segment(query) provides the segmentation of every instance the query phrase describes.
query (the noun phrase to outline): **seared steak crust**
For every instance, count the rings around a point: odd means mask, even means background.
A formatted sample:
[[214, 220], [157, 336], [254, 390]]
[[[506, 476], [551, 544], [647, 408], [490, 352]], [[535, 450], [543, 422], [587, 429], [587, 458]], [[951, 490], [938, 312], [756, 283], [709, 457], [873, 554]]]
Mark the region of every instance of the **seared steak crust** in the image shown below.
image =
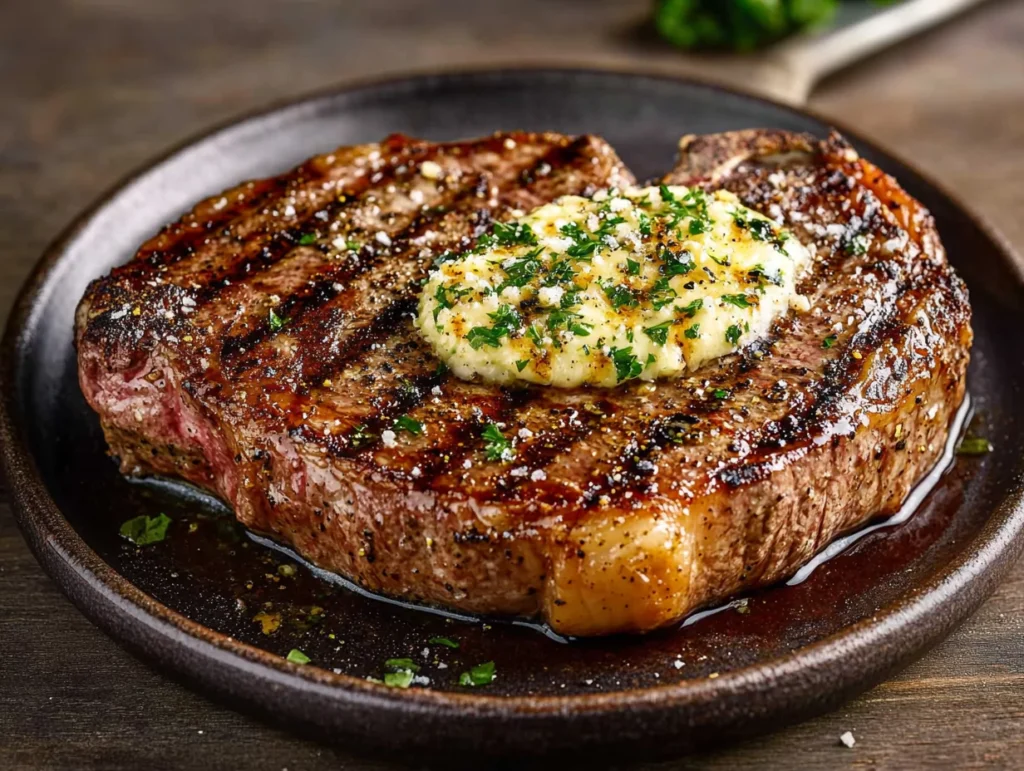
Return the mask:
[[[81, 385], [125, 471], [179, 476], [213, 491], [233, 506], [244, 525], [291, 545], [315, 563], [383, 593], [480, 613], [539, 615], [564, 634], [649, 630], [744, 588], [782, 579], [842, 531], [897, 507], [941, 453], [951, 417], [962, 399], [971, 335], [966, 290], [948, 266], [930, 216], [886, 175], [861, 159], [843, 142], [768, 130], [685, 138], [671, 183], [729, 188], [749, 206], [782, 222], [815, 253], [815, 264], [800, 286], [812, 309], [780, 319], [766, 338], [677, 381], [626, 384], [616, 389], [501, 388], [458, 380], [445, 372], [411, 325], [417, 289], [434, 259], [448, 249], [465, 249], [495, 221], [564, 195], [633, 182], [609, 146], [592, 137], [508, 133], [465, 143], [436, 144], [400, 137], [316, 157], [288, 175], [243, 185], [205, 202], [143, 246], [133, 261], [91, 285], [79, 309], [77, 334]], [[504, 423], [517, 453], [511, 463], [488, 461], [479, 432], [490, 421]], [[423, 434], [386, 434], [403, 414], [424, 425]]]

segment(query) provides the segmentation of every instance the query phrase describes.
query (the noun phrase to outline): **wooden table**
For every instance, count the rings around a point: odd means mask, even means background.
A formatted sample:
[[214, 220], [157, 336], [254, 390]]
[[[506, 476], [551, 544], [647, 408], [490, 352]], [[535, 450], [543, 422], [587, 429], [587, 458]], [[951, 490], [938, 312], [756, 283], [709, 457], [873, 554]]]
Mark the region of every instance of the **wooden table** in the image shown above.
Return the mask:
[[[0, 5], [0, 313], [5, 316], [19, 284], [45, 245], [70, 218], [128, 171], [183, 137], [265, 102], [363, 75], [462, 64], [533, 61], [641, 65], [673, 72], [708, 68], [656, 43], [639, 26], [649, 7], [647, 0], [522, 0], [505, 3], [458, 0], [430, 3], [413, 0], [334, 0], [218, 2], [211, 0], [8, 0]], [[210, 702], [132, 658], [79, 615], [37, 566], [24, 544], [0, 492], [0, 768], [142, 768], [265, 769], [389, 768], [384, 762], [360, 760], [355, 751], [312, 744]], [[812, 108], [847, 123], [928, 171], [991, 219], [1020, 250], [1024, 245], [1024, 2], [995, 2], [822, 85], [811, 98]], [[762, 767], [1024, 767], [1024, 562], [982, 608], [953, 636], [904, 673], [828, 716], [665, 768], [693, 765], [732, 769]], [[857, 737], [855, 749], [842, 748], [837, 737], [848, 729]]]

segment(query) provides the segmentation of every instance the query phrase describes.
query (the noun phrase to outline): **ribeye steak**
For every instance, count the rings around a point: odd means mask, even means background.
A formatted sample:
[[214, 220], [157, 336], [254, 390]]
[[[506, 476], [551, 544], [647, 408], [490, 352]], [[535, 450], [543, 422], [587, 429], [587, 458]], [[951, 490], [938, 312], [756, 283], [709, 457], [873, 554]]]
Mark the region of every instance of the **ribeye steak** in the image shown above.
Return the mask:
[[[80, 383], [124, 472], [179, 477], [212, 491], [232, 506], [241, 522], [375, 592], [475, 613], [542, 617], [558, 632], [577, 636], [648, 630], [673, 622], [693, 609], [789, 575], [841, 532], [896, 508], [941, 455], [952, 416], [963, 399], [971, 335], [966, 289], [948, 265], [931, 216], [887, 175], [862, 159], [837, 135], [824, 141], [779, 131], [746, 131], [682, 139], [679, 163], [666, 182], [732, 190], [746, 205], [782, 223], [814, 252], [814, 265], [798, 287], [812, 307], [780, 317], [766, 338], [676, 380], [626, 383], [616, 389], [500, 388], [447, 375], [412, 324], [418, 286], [439, 253], [468, 248], [495, 221], [562, 196], [635, 183], [611, 147], [596, 137], [514, 133], [440, 145], [398, 136], [320, 156], [279, 177], [245, 184], [205, 201], [143, 245], [132, 261], [91, 285], [78, 310], [77, 331]], [[488, 461], [480, 427], [499, 421], [516, 443], [511, 463]], [[429, 428], [422, 434], [385, 435], [397, 415], [407, 415]]]

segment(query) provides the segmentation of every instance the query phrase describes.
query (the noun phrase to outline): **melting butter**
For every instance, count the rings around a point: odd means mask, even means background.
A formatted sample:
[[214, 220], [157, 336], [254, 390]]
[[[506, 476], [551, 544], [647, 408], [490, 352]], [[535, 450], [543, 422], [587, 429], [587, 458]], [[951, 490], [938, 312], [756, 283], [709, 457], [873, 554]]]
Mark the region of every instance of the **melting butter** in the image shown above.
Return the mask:
[[736, 350], [766, 333], [774, 320], [791, 306], [806, 309], [806, 301], [796, 293], [797, 279], [810, 263], [810, 252], [790, 234], [725, 191], [707, 192], [678, 185], [601, 192], [589, 198], [568, 195], [507, 223], [499, 223], [468, 253], [442, 255], [422, 289], [416, 325], [442, 361], [459, 377], [504, 384], [519, 380], [561, 387], [592, 385], [610, 387], [635, 378], [648, 380], [677, 375]]

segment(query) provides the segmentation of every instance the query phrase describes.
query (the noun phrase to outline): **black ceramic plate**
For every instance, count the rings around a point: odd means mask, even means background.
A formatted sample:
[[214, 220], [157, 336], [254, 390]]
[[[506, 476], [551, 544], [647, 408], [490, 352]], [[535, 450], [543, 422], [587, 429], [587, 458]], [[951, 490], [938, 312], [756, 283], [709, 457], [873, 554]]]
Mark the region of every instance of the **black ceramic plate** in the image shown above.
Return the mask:
[[[972, 430], [991, 439], [996, 451], [981, 458], [959, 458], [906, 523], [874, 531], [797, 585], [775, 587], [689, 624], [647, 636], [564, 643], [526, 626], [448, 618], [371, 599], [316, 577], [290, 557], [251, 540], [208, 500], [173, 485], [127, 482], [105, 455], [100, 427], [79, 393], [72, 344], [73, 311], [88, 282], [129, 258], [138, 244], [197, 200], [247, 178], [276, 173], [317, 152], [399, 131], [440, 140], [518, 128], [603, 135], [641, 179], [669, 169], [679, 135], [751, 127], [774, 127], [825, 133], [826, 123], [794, 109], [696, 83], [656, 77], [579, 71], [520, 71], [420, 77], [343, 89], [275, 109], [216, 131], [177, 150], [129, 180], [73, 225], [50, 250], [23, 292], [7, 330], [2, 363], [4, 460], [25, 535], [44, 566], [86, 615], [121, 642], [214, 693], [328, 736], [390, 746], [532, 751], [599, 747], [674, 751], [821, 712], [880, 680], [940, 639], [980, 603], [1020, 551], [1024, 514], [1022, 499], [1024, 335], [1024, 294], [1021, 266], [991, 232], [908, 166], [852, 136], [862, 153], [892, 173], [935, 214], [952, 260], [970, 286], [977, 334], [969, 380], [975, 411]], [[118, 525], [134, 515], [162, 512], [173, 519], [166, 542], [137, 550], [118, 536]], [[389, 657], [413, 657], [430, 687], [397, 690], [374, 683]], [[488, 688], [467, 689], [455, 684], [459, 672], [493, 659], [499, 676]], [[302, 667], [282, 658], [295, 647], [314, 662]], [[459, 641], [457, 649], [428, 641], [437, 636]]]

